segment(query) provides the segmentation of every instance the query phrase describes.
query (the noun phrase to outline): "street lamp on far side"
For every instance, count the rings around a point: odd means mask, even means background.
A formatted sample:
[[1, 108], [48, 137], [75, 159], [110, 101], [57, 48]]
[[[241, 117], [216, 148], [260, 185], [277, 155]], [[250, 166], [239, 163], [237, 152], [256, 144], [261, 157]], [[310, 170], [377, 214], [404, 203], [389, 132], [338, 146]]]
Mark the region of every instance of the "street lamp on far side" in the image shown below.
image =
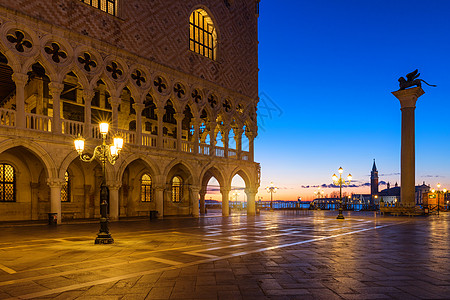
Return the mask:
[[352, 177], [350, 173], [347, 177], [347, 181], [344, 179], [342, 177], [343, 170], [341, 166], [338, 170], [339, 176], [339, 177], [335, 174], [333, 174], [332, 179], [335, 185], [339, 185], [340, 189], [340, 194], [339, 209], [339, 213], [337, 217], [337, 219], [344, 219], [344, 217], [342, 213], [343, 208], [342, 205], [342, 186], [343, 184], [346, 185], [350, 184]]
[[99, 123], [99, 128], [102, 138], [102, 144], [95, 147], [93, 154], [91, 155], [84, 153], [85, 147], [85, 140], [80, 136], [74, 140], [74, 145], [80, 159], [84, 162], [91, 162], [95, 159], [100, 161], [102, 168], [102, 179], [100, 189], [100, 215], [101, 213], [100, 222], [100, 229], [94, 244], [109, 244], [114, 243], [114, 240], [109, 232], [108, 225], [107, 213], [109, 197], [109, 191], [106, 185], [106, 161], [113, 165], [114, 165], [118, 158], [119, 154], [123, 147], [124, 142], [122, 137], [118, 136], [114, 137], [112, 145], [107, 145], [106, 140], [109, 128], [109, 124], [105, 122]]
[[266, 187], [267, 192], [271, 194], [270, 206], [270, 210], [273, 211], [273, 193], [276, 193], [277, 189], [278, 188], [274, 186], [273, 181], [272, 183], [271, 181], [270, 186]]

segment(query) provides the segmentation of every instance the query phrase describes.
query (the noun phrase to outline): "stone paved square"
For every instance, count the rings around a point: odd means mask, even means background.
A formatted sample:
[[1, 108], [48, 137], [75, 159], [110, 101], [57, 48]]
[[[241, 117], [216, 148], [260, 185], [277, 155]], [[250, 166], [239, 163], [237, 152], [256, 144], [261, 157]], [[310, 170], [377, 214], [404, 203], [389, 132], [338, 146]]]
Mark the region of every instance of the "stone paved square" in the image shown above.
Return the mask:
[[450, 261], [448, 236], [450, 215], [443, 213], [439, 216], [409, 218], [380, 216], [373, 213], [347, 212], [345, 220], [336, 220], [336, 212], [300, 211], [296, 212], [263, 212], [254, 218], [235, 214], [227, 218], [211, 215], [198, 219], [190, 218], [168, 218], [160, 220], [137, 219], [110, 224], [115, 243], [111, 245], [94, 245], [98, 223], [69, 224], [53, 227], [40, 224], [0, 224], [0, 299], [238, 299], [450, 299]]

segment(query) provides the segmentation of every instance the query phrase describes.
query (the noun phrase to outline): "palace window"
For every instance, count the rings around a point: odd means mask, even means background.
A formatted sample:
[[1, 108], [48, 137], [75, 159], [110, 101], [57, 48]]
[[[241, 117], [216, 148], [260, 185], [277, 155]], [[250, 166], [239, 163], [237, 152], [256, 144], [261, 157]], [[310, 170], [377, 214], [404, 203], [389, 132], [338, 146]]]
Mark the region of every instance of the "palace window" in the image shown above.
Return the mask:
[[151, 178], [148, 174], [144, 174], [141, 178], [141, 201], [144, 202], [151, 202], [152, 200], [152, 182]]
[[182, 194], [182, 178], [178, 176], [174, 176], [172, 180], [172, 202], [177, 203], [181, 202]]
[[1, 164], [0, 165], [0, 202], [15, 202], [16, 200], [16, 196], [15, 192], [16, 188], [16, 180], [14, 167], [8, 164], [3, 163]]
[[68, 172], [66, 170], [65, 175], [65, 181], [62, 186], [61, 191], [61, 202], [70, 202], [70, 198], [71, 196], [70, 192], [71, 188], [71, 182], [70, 177]]
[[117, 16], [118, 6], [118, 0], [79, 0], [82, 2], [99, 9], [107, 13], [112, 15]]
[[217, 33], [215, 27], [211, 18], [204, 9], [198, 9], [191, 13], [189, 21], [190, 27], [190, 36], [189, 40], [190, 46], [190, 50], [197, 53], [214, 60], [216, 59]]

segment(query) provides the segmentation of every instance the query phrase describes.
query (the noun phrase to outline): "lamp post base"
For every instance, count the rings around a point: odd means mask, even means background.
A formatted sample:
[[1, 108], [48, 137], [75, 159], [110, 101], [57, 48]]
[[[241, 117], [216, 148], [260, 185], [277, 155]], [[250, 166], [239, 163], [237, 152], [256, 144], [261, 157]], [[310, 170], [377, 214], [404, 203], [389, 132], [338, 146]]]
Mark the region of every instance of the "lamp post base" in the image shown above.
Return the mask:
[[95, 244], [113, 244], [114, 242], [114, 240], [110, 234], [101, 233], [100, 232], [95, 240]]
[[114, 243], [114, 240], [111, 235], [108, 228], [108, 222], [106, 217], [102, 217], [101, 219], [100, 217], [100, 223], [101, 227], [99, 232], [95, 240], [95, 244], [110, 244]]
[[339, 209], [339, 213], [337, 217], [337, 219], [345, 219], [342, 213], [342, 209]]

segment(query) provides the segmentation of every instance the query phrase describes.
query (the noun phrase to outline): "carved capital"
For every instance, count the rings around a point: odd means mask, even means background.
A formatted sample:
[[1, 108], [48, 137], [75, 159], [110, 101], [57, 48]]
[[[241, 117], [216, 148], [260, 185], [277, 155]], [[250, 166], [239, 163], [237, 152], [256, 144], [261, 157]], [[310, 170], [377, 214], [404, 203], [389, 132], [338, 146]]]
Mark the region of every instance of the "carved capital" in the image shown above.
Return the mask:
[[110, 103], [113, 108], [118, 108], [118, 106], [119, 106], [121, 102], [121, 98], [119, 97], [115, 97], [113, 96], [108, 99]]
[[64, 179], [56, 178], [48, 178], [47, 181], [48, 186], [51, 188], [61, 188], [65, 181]]
[[13, 73], [12, 75], [12, 79], [15, 83], [17, 88], [18, 87], [24, 87], [26, 84], [28, 80], [28, 76], [27, 74], [19, 73]]
[[83, 90], [83, 97], [85, 101], [85, 103], [90, 103], [95, 95], [95, 91], [91, 89], [89, 90]]
[[142, 103], [134, 103], [133, 106], [134, 110], [135, 108], [136, 114], [140, 115], [145, 107], [146, 106]]
[[115, 182], [113, 183], [108, 183], [107, 185], [110, 190], [119, 190], [122, 186], [122, 184]]
[[49, 91], [51, 95], [55, 97], [55, 96], [59, 96], [63, 90], [64, 86], [64, 84], [56, 82], [50, 82], [49, 85]]
[[182, 120], [183, 120], [185, 116], [184, 117], [184, 113], [175, 113], [174, 117], [177, 122], [178, 124], [178, 122], [182, 122]]
[[408, 89], [403, 90], [399, 90], [391, 93], [400, 101], [401, 107], [401, 109], [409, 107], [414, 108], [416, 103], [417, 99], [425, 93], [422, 89], [421, 87], [417, 87]]

